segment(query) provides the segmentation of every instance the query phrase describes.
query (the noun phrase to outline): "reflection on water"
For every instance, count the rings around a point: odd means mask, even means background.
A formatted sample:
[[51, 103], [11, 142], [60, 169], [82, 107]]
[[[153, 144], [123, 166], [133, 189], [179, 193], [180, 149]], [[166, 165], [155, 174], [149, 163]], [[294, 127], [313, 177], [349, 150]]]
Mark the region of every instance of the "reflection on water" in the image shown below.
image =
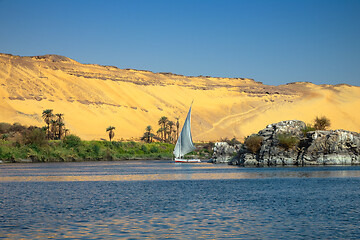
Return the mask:
[[209, 180], [232, 179], [253, 179], [276, 178], [337, 178], [360, 177], [360, 169], [357, 167], [312, 167], [264, 168], [243, 168], [235, 166], [221, 165], [217, 165], [206, 163], [184, 164], [176, 164], [169, 162], [158, 162], [131, 161], [127, 162], [114, 162], [66, 163], [36, 164], [12, 164], [0, 165], [0, 182], [26, 182], [33, 181], [37, 182], [42, 181], [123, 181], [181, 180]]
[[247, 239], [287, 239], [291, 238], [356, 239], [360, 234], [360, 167], [352, 166], [345, 167], [263, 168], [244, 168], [233, 166], [203, 163], [197, 164], [175, 164], [164, 161], [128, 161], [122, 162], [51, 163], [37, 164], [0, 164], [0, 238], [17, 239], [42, 239], [46, 238], [65, 239], [135, 239], [149, 238], [162, 239], [220, 239], [224, 238]]
[[59, 175], [49, 175], [42, 173], [40, 174], [48, 176], [10, 176], [0, 177], [0, 182], [24, 182], [35, 181], [33, 182], [46, 181], [60, 182], [67, 181], [139, 181], [169, 180], [210, 180], [233, 179], [253, 179], [276, 178], [333, 178], [360, 177], [360, 171], [314, 171], [312, 172], [281, 172], [273, 173], [275, 172], [259, 173], [238, 172], [214, 173], [186, 173], [164, 174], [165, 173], [158, 174], [126, 175], [99, 175], [99, 172], [94, 175], [90, 173], [83, 173], [80, 175], [73, 176]]

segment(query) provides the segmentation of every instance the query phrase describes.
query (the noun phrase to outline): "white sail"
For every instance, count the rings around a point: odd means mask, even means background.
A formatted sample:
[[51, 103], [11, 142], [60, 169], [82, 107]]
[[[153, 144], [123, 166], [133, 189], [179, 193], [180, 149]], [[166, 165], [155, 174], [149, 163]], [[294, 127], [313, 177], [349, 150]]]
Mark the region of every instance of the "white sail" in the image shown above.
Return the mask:
[[191, 129], [191, 105], [190, 108], [179, 137], [176, 144], [173, 152], [176, 158], [180, 158], [184, 156], [186, 154], [196, 149], [194, 145], [192, 140]]

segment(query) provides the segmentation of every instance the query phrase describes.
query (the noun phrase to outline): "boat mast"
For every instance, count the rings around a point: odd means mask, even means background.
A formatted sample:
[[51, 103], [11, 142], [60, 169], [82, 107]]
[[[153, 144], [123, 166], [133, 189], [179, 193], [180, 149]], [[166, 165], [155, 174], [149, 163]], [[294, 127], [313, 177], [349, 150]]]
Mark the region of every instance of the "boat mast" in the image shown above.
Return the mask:
[[182, 158], [181, 155], [181, 135], [180, 135], [179, 148], [179, 154], [180, 152], [179, 156], [180, 154], [180, 160]]

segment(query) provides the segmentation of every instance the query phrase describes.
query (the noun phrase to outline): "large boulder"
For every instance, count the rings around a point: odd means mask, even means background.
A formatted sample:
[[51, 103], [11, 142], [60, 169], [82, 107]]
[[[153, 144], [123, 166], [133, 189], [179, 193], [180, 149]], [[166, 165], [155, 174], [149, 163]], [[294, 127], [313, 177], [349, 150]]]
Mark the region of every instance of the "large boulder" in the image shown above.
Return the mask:
[[234, 155], [239, 150], [240, 146], [238, 145], [232, 146], [230, 145], [226, 142], [216, 142], [213, 148], [213, 152], [212, 161], [214, 163], [228, 163], [229, 161], [233, 159]]
[[263, 140], [258, 156], [259, 165], [265, 165], [269, 166], [274, 165], [293, 165], [297, 164], [296, 162], [298, 153], [296, 149], [293, 148], [287, 149], [279, 145], [278, 135], [283, 134], [287, 134], [299, 138], [299, 139], [303, 137], [303, 129], [307, 126], [304, 122], [297, 120], [290, 120], [288, 121], [284, 121], [274, 124], [269, 125], [258, 133], [259, 136], [263, 137]]
[[307, 143], [307, 147], [303, 149], [301, 156], [302, 164], [305, 165], [343, 165], [360, 164], [360, 133], [352, 132], [344, 130], [332, 130], [330, 131], [319, 131], [309, 132], [306, 137]]

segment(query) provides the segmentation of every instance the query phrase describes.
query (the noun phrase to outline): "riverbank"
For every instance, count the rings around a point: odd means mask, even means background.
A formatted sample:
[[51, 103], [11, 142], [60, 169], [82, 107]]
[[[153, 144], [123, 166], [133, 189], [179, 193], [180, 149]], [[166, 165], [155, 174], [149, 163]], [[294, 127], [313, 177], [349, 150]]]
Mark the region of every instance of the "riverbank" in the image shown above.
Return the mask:
[[109, 161], [124, 160], [147, 159], [168, 159], [172, 157], [173, 144], [163, 143], [151, 143], [129, 142], [88, 141], [50, 141], [46, 144], [40, 146], [35, 144], [25, 145], [21, 145], [15, 142], [0, 140], [0, 158], [4, 163], [11, 162], [61, 162], [84, 161]]
[[[131, 160], [144, 160], [167, 159], [172, 159], [173, 155], [174, 144], [157, 142], [149, 143], [137, 142], [131, 141], [127, 142], [111, 141], [83, 141], [77, 138], [70, 138], [63, 140], [57, 140], [49, 141], [45, 144], [40, 145], [34, 144], [21, 144], [14, 141], [0, 140], [0, 163], [16, 163], [39, 162], [58, 162], [91, 161], [108, 161]], [[194, 157], [202, 159], [210, 158], [211, 154], [211, 148], [204, 144], [196, 144], [198, 148], [195, 152], [190, 153], [188, 157]]]

